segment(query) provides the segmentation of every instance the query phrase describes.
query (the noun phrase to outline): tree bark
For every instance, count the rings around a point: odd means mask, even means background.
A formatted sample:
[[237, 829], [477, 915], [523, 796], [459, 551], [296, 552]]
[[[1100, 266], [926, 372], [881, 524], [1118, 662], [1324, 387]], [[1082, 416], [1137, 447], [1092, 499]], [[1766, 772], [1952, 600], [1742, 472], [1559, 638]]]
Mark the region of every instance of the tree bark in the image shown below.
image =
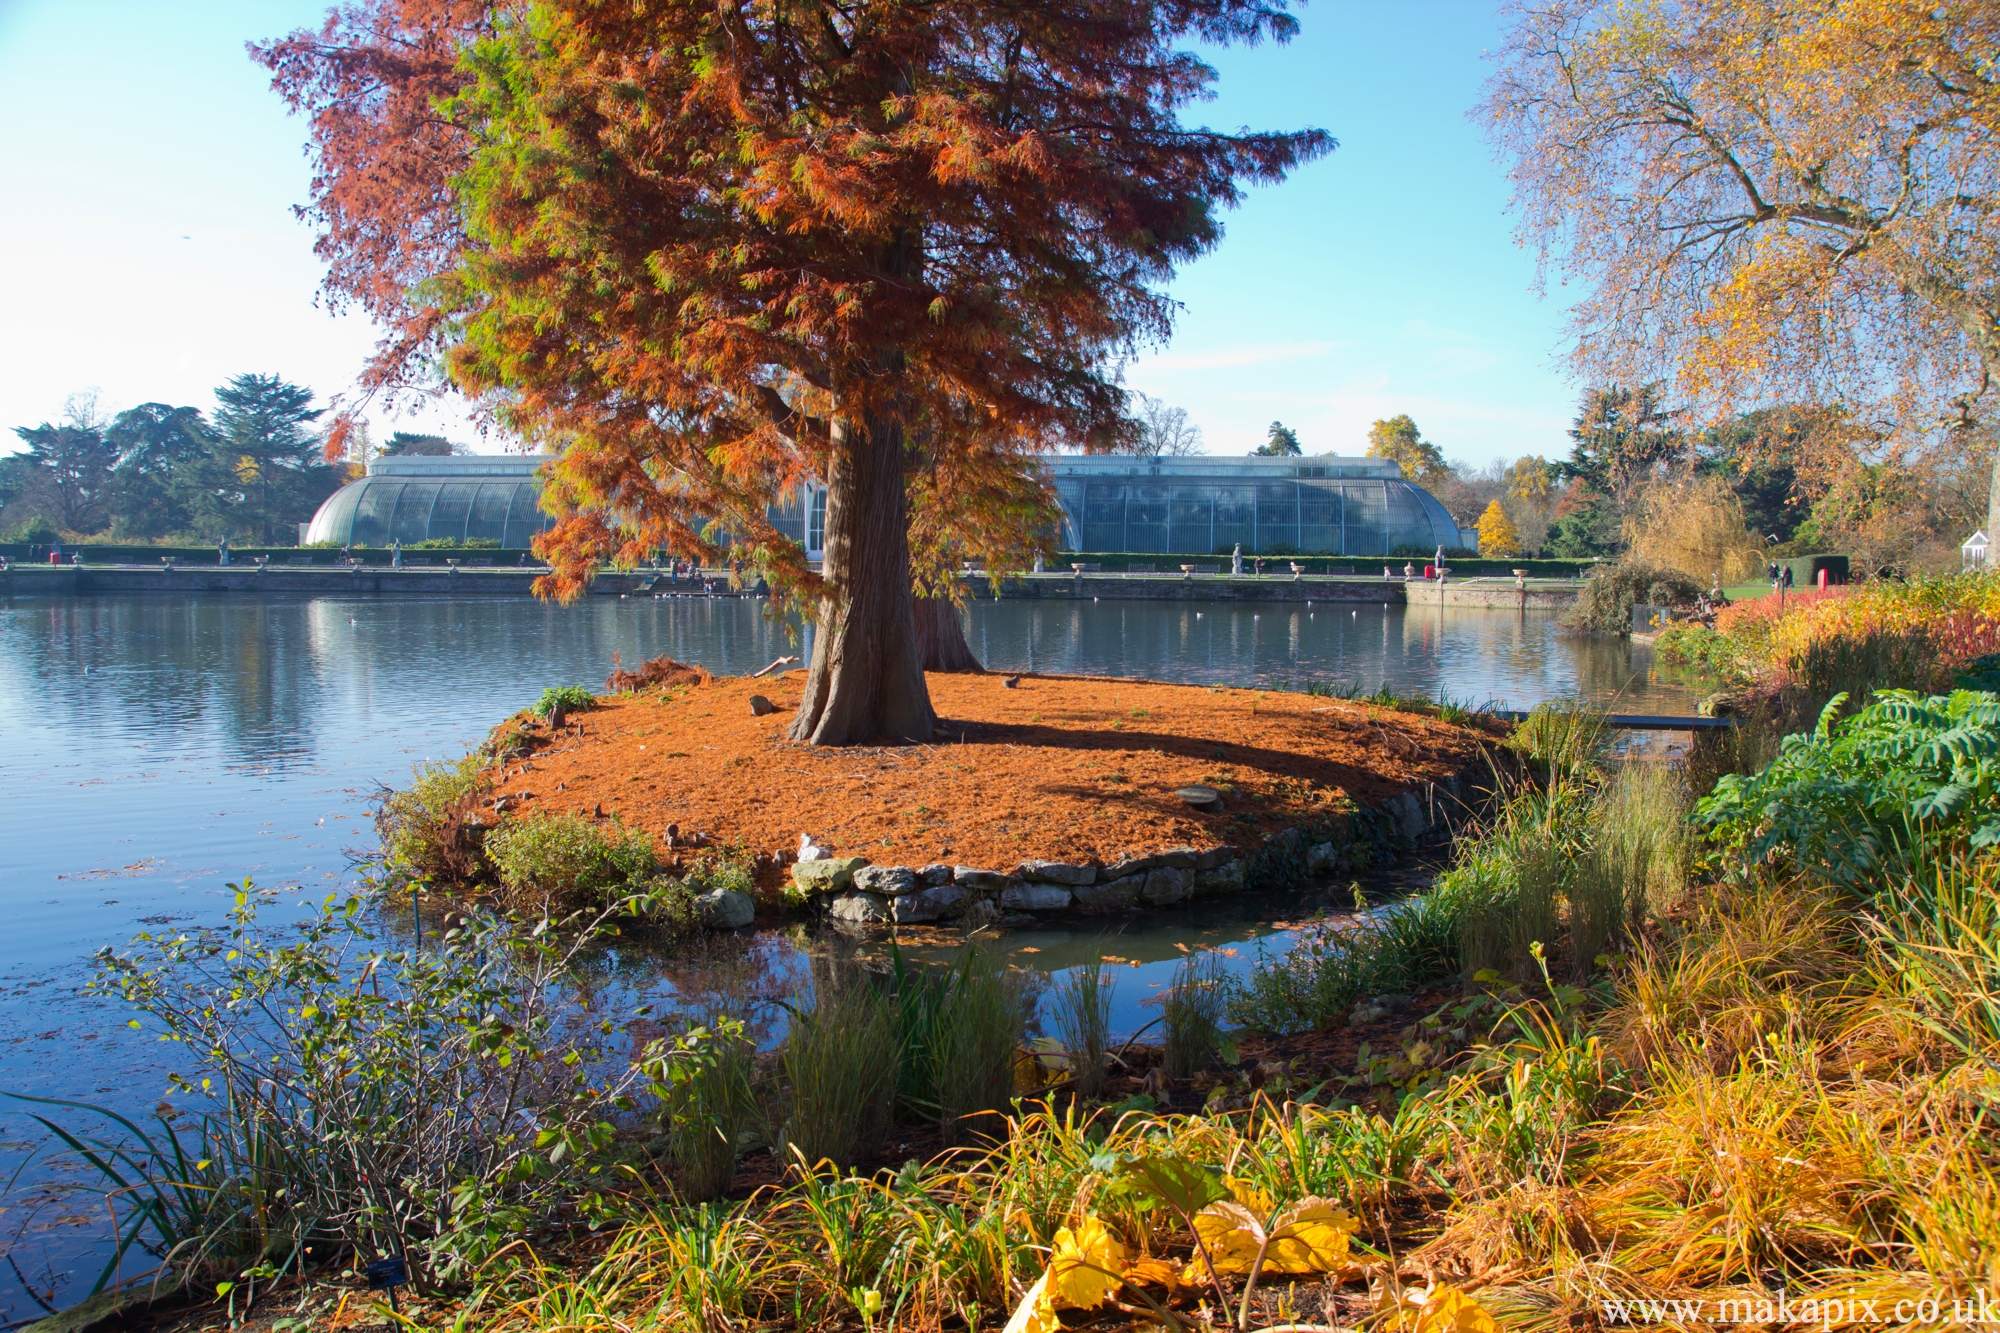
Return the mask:
[[829, 460], [823, 571], [826, 589], [819, 604], [813, 650], [804, 696], [787, 734], [791, 740], [819, 745], [923, 741], [931, 738], [936, 723], [921, 665], [909, 561], [902, 428], [891, 416], [879, 416], [861, 424], [845, 419], [834, 422]]
[[919, 598], [913, 600], [921, 667], [927, 672], [962, 673], [978, 673], [984, 670], [966, 641], [956, 608], [945, 598]]

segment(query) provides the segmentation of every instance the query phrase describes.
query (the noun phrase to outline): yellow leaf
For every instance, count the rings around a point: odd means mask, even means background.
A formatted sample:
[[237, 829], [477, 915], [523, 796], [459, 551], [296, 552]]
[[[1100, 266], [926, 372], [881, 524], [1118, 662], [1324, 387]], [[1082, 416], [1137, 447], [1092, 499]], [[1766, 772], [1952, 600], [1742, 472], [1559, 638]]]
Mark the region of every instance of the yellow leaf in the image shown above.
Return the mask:
[[1173, 1289], [1181, 1285], [1182, 1278], [1168, 1261], [1156, 1258], [1143, 1258], [1132, 1263], [1125, 1269], [1124, 1280], [1129, 1285], [1163, 1286]]
[[1066, 1227], [1057, 1232], [1048, 1273], [1050, 1293], [1058, 1303], [1082, 1309], [1090, 1309], [1102, 1304], [1121, 1283], [1125, 1267], [1125, 1249], [1095, 1217], [1084, 1217], [1074, 1233]]
[[1057, 1333], [1059, 1322], [1046, 1292], [1049, 1275], [1046, 1271], [1024, 1294], [1005, 1327], [1004, 1333]]
[[1233, 1201], [1224, 1201], [1208, 1205], [1193, 1218], [1194, 1229], [1218, 1275], [1248, 1273], [1255, 1261], [1264, 1236], [1261, 1219], [1243, 1204]]
[[1441, 1285], [1434, 1288], [1418, 1315], [1415, 1333], [1500, 1333], [1499, 1325], [1488, 1312], [1467, 1294], [1458, 1288]]
[[1349, 1257], [1349, 1239], [1357, 1228], [1356, 1219], [1328, 1200], [1308, 1197], [1287, 1208], [1274, 1222], [1265, 1261], [1267, 1270], [1293, 1274], [1334, 1271], [1345, 1264]]

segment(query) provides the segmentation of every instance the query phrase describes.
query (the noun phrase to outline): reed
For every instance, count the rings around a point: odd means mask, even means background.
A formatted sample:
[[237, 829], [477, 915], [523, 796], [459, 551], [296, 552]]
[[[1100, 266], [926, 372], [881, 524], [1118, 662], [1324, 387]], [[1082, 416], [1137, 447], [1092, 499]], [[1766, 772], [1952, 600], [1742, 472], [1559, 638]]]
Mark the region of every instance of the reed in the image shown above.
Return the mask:
[[991, 952], [968, 944], [946, 980], [930, 1036], [927, 1073], [940, 1124], [948, 1141], [959, 1141], [983, 1123], [983, 1118], [1008, 1108], [1012, 1093], [1015, 1061], [1024, 1020], [1020, 999], [1005, 969]]
[[789, 1093], [789, 1110], [783, 1126], [783, 1143], [809, 1167], [828, 1161], [842, 1167], [857, 1163], [878, 1144], [894, 1110], [902, 1050], [896, 1003], [864, 974], [845, 976], [830, 972], [819, 984], [812, 1009], [792, 1009], [781, 1062]]
[[1051, 997], [1051, 1017], [1056, 1036], [1066, 1052], [1078, 1096], [1095, 1099], [1102, 1093], [1108, 1073], [1109, 1026], [1114, 985], [1105, 978], [1102, 958], [1094, 958], [1069, 970], [1057, 979]]
[[1169, 1077], [1184, 1080], [1208, 1065], [1223, 1044], [1222, 1020], [1227, 1011], [1228, 994], [1220, 960], [1210, 952], [1190, 953], [1177, 968], [1162, 1003], [1165, 1037], [1162, 1062]]

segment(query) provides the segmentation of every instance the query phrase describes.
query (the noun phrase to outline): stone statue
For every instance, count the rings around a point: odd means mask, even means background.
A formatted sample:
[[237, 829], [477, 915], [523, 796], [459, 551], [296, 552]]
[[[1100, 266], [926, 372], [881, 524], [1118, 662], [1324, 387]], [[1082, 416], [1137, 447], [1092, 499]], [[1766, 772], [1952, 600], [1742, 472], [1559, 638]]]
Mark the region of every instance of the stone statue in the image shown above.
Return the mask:
[[1232, 555], [1231, 570], [1233, 576], [1240, 577], [1243, 572], [1243, 560], [1241, 543], [1237, 542], [1234, 546]]

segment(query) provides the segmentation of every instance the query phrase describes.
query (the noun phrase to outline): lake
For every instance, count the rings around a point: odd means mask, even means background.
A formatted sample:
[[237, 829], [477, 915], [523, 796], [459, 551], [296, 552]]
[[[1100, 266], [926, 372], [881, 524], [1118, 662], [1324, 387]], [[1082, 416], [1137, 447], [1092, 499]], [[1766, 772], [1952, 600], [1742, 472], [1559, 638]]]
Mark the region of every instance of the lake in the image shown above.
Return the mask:
[[[352, 862], [373, 849], [370, 798], [426, 758], [455, 758], [551, 683], [601, 683], [617, 651], [628, 665], [662, 653], [734, 675], [805, 649], [753, 599], [592, 599], [569, 609], [516, 599], [253, 598], [249, 596], [24, 598], [0, 604], [0, 908], [14, 924], [0, 938], [0, 1089], [148, 1107], [165, 1091], [157, 1049], [126, 1034], [123, 1015], [77, 994], [93, 952], [151, 926], [219, 921], [240, 879], [317, 896], [358, 884]], [[1552, 614], [1287, 604], [1003, 601], [972, 604], [967, 638], [988, 668], [1296, 688], [1315, 683], [1517, 707], [1576, 693], [1635, 712], [1692, 712], [1690, 689], [1655, 677], [1647, 647], [1558, 635]], [[1021, 967], [1052, 972], [1100, 951], [1123, 958], [1113, 1024], [1128, 1032], [1155, 1016], [1144, 1003], [1169, 977], [1181, 943], [1228, 947], [1232, 967], [1249, 966], [1258, 946], [1283, 948], [1284, 923], [1316, 906], [1318, 890], [1262, 901], [1212, 904], [1124, 924], [1044, 925], [1007, 932], [1002, 943]], [[784, 988], [804, 972], [792, 936], [774, 931], [734, 944], [732, 957], [678, 960], [627, 949], [620, 970], [632, 994]], [[31, 1282], [65, 1292], [97, 1222], [59, 1209], [34, 1215], [10, 1206], [0, 1241]], [[38, 1142], [24, 1114], [8, 1111], [0, 1169], [8, 1172]], [[5, 1320], [34, 1313], [12, 1270], [0, 1270]]]

